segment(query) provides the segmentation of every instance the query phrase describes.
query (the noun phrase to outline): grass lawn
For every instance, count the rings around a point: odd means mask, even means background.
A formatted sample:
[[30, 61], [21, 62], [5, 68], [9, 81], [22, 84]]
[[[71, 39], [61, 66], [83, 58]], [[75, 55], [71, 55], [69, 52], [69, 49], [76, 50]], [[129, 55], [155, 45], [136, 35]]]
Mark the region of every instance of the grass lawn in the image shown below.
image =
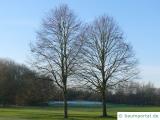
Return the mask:
[[[63, 108], [61, 107], [21, 107], [17, 108], [0, 108], [0, 120], [63, 120]], [[119, 105], [109, 105], [108, 114], [112, 116], [109, 118], [102, 118], [100, 117], [101, 113], [101, 108], [97, 107], [88, 107], [90, 108], [82, 107], [70, 107], [69, 110], [69, 118], [68, 120], [105, 120], [105, 119], [110, 120], [116, 120], [116, 114], [118, 111], [121, 112], [127, 112], [131, 111], [136, 112], [140, 111], [145, 112], [158, 112], [160, 111], [160, 107], [141, 107], [137, 106]]]

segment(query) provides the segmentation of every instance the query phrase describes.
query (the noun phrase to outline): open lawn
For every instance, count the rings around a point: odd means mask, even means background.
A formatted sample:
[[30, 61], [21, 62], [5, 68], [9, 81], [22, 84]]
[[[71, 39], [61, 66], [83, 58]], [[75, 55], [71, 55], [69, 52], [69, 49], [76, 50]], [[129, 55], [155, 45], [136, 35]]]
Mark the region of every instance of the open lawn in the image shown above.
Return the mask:
[[[19, 107], [15, 108], [0, 108], [0, 120], [63, 120], [63, 108], [61, 107]], [[83, 107], [70, 107], [69, 110], [69, 118], [68, 120], [106, 120], [104, 119], [111, 120], [116, 120], [116, 114], [118, 111], [125, 112], [132, 111], [136, 112], [140, 111], [145, 112], [158, 112], [160, 111], [160, 107], [141, 107], [137, 106], [119, 105], [109, 105], [108, 114], [112, 117], [108, 118], [102, 118], [100, 117], [101, 113], [101, 108], [99, 107], [87, 107], [89, 108]]]

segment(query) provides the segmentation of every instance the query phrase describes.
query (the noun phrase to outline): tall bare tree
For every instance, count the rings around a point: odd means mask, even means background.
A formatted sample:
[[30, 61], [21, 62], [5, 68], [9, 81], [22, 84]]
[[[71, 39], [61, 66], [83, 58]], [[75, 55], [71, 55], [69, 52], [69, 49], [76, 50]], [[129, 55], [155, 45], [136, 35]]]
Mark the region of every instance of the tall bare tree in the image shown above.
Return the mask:
[[75, 14], [69, 9], [67, 5], [62, 5], [57, 8], [56, 9], [51, 11], [51, 12], [47, 18], [43, 20], [42, 28], [38, 33], [37, 41], [35, 45], [31, 45], [32, 52], [36, 59], [34, 65], [40, 70], [47, 75], [49, 75], [54, 82], [63, 90], [64, 106], [64, 118], [68, 118], [67, 109], [67, 90], [68, 80], [72, 80], [78, 71], [79, 67], [81, 63], [80, 61], [82, 57], [81, 56], [81, 51], [83, 44], [83, 32], [81, 32], [82, 25], [80, 21], [76, 18]]
[[103, 117], [107, 117], [106, 104], [106, 90], [109, 88], [117, 85], [134, 78], [137, 74], [136, 69], [136, 65], [137, 61], [134, 56], [132, 49], [130, 45], [124, 41], [123, 34], [118, 26], [115, 22], [112, 17], [109, 17], [104, 15], [104, 16], [98, 18], [90, 25], [89, 26], [85, 51], [85, 61], [84, 59], [85, 64], [85, 68], [84, 72], [83, 77], [87, 82], [87, 86], [98, 91], [101, 95], [102, 97], [103, 113]]

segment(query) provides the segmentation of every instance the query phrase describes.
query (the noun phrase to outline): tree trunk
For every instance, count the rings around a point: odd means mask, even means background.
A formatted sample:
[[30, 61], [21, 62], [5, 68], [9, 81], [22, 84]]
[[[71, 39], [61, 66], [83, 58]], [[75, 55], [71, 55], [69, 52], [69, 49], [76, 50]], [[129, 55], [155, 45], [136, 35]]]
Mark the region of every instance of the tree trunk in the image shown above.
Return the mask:
[[105, 90], [103, 90], [102, 97], [102, 110], [103, 114], [102, 117], [107, 117], [106, 104], [106, 97]]
[[64, 98], [64, 118], [68, 118], [68, 110], [67, 97], [67, 90], [65, 85], [63, 93], [64, 95], [63, 94]]

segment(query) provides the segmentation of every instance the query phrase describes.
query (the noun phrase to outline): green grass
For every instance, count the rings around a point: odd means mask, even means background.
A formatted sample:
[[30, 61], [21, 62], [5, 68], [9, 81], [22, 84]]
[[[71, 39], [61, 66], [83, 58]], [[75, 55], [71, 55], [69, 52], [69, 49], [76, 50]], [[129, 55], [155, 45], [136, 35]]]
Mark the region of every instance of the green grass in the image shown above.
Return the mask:
[[[20, 107], [18, 108], [0, 108], [0, 120], [64, 120], [63, 117], [63, 108], [61, 107]], [[160, 111], [160, 107], [154, 107], [150, 106], [146, 107], [122, 105], [108, 105], [108, 114], [112, 117], [108, 118], [102, 118], [100, 117], [101, 113], [101, 108], [99, 107], [88, 107], [90, 108], [82, 107], [70, 107], [69, 110], [69, 118], [68, 120], [106, 120], [116, 120], [116, 116], [117, 112], [131, 112], [129, 111], [138, 112], [138, 111], [145, 112], [158, 112]]]

